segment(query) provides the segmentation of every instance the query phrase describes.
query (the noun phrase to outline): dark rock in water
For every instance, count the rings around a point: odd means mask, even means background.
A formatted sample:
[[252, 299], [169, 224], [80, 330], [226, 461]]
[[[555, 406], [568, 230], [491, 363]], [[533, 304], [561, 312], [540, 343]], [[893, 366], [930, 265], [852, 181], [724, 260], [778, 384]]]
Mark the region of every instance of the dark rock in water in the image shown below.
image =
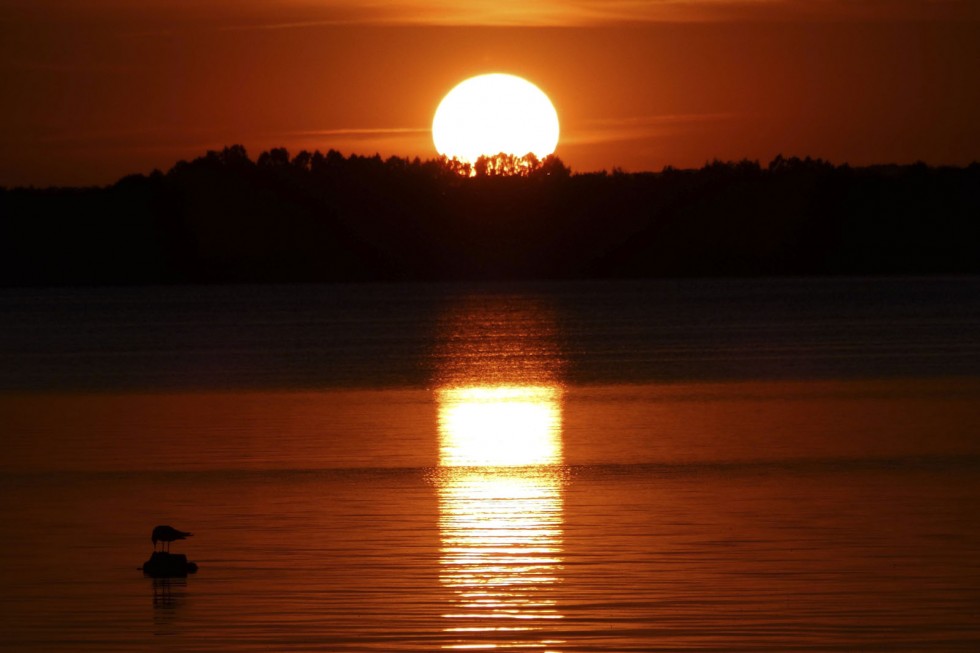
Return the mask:
[[197, 571], [197, 565], [193, 562], [188, 562], [186, 555], [180, 554], [172, 554], [168, 552], [154, 552], [149, 560], [143, 564], [142, 569], [144, 574], [155, 578], [178, 577], [184, 577]]

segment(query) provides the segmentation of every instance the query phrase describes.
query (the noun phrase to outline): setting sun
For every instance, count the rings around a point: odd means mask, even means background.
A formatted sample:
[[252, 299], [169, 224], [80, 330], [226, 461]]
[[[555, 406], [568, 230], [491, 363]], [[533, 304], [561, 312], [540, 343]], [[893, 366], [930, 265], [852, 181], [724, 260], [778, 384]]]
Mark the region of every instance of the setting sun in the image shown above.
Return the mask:
[[502, 153], [520, 157], [530, 153], [541, 159], [554, 152], [559, 140], [559, 124], [556, 111], [548, 96], [532, 83], [517, 76], [497, 73], [481, 75], [465, 80], [450, 91], [439, 104], [433, 120], [432, 135], [436, 150], [441, 154], [465, 163], [473, 163], [481, 156], [491, 156]]

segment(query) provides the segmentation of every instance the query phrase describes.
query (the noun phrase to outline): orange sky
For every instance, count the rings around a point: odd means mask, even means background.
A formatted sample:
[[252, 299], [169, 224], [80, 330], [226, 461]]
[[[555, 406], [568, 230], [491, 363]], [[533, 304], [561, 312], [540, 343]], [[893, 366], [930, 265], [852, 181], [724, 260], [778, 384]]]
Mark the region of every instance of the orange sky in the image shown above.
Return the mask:
[[777, 154], [824, 157], [837, 163], [912, 162], [963, 164], [980, 158], [980, 4], [969, 0], [491, 0], [394, 0], [384, 3], [347, 0], [0, 0], [0, 185], [108, 183], [127, 173], [169, 168], [176, 161], [233, 143], [243, 143], [253, 156], [273, 146], [433, 158], [430, 120], [441, 97], [464, 77], [487, 72], [508, 72], [529, 78], [553, 98], [563, 125], [558, 155], [576, 171], [621, 167], [631, 171], [698, 166], [711, 159], [770, 159]]

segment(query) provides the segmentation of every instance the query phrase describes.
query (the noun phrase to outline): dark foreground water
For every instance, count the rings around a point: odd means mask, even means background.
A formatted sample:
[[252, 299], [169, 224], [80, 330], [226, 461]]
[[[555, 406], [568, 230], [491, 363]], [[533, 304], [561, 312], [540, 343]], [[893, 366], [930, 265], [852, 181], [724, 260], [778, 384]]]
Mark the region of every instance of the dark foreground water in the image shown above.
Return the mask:
[[[511, 286], [336, 286], [7, 291], [0, 293], [0, 646], [3, 650], [364, 651], [483, 649], [562, 651], [731, 651], [978, 650], [980, 638], [980, 280], [906, 280], [582, 283]], [[173, 547], [201, 565], [189, 579], [152, 580], [136, 569], [151, 553], [150, 532], [155, 524], [171, 524], [196, 534]]]

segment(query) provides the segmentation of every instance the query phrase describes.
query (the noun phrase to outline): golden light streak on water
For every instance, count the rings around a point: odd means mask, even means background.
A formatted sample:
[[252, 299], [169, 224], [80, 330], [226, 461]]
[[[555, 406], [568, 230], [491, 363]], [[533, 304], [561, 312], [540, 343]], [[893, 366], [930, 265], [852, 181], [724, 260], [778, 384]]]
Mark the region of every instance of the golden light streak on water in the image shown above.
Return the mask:
[[561, 580], [562, 561], [563, 489], [560, 389], [552, 386], [489, 386], [442, 389], [439, 393], [440, 472], [438, 476], [441, 547], [440, 581], [454, 593], [454, 608], [442, 616], [450, 622], [443, 631], [459, 635], [459, 640], [443, 647], [451, 649], [519, 649], [554, 650], [563, 643], [544, 632], [555, 621], [563, 618], [552, 591]]
[[562, 457], [560, 401], [560, 388], [553, 386], [505, 386], [449, 388], [438, 391], [440, 442], [440, 467], [503, 467], [553, 465], [560, 464]]

